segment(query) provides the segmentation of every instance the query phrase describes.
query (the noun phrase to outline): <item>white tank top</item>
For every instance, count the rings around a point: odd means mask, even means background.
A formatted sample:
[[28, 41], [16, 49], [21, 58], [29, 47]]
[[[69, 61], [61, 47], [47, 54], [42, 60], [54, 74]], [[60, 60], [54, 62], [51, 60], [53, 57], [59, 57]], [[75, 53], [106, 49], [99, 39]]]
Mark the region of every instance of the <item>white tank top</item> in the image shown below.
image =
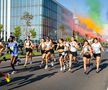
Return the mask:
[[68, 51], [69, 43], [66, 43], [64, 47], [64, 51]]
[[101, 53], [101, 49], [99, 48], [101, 48], [101, 44], [99, 43], [94, 43], [92, 44], [93, 52], [96, 54]]
[[84, 52], [85, 53], [90, 51], [88, 46], [84, 46], [83, 48]]
[[76, 43], [72, 42], [70, 44], [70, 51], [74, 52], [78, 51], [77, 50], [75, 46], [75, 44]]
[[51, 48], [51, 46], [50, 42], [48, 43], [46, 43], [46, 47], [47, 49]]

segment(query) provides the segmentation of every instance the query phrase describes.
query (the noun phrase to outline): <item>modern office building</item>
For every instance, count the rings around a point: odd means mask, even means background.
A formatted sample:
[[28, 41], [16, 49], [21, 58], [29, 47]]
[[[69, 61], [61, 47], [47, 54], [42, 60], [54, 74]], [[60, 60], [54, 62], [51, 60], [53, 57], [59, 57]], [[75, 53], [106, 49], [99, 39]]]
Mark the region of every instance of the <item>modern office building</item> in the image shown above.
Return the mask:
[[[65, 29], [65, 32], [69, 34], [72, 34], [72, 31], [70, 29], [69, 23], [68, 21], [73, 18], [73, 14], [63, 6], [60, 4], [55, 0], [0, 0], [0, 23], [3, 24], [3, 31], [1, 35], [4, 39], [5, 40], [7, 40], [10, 35], [11, 32], [13, 32], [15, 27], [17, 26], [21, 26], [22, 30], [21, 29], [22, 33], [21, 39], [27, 38], [26, 37], [27, 32], [29, 32], [29, 29], [34, 28], [35, 28], [36, 32], [37, 33], [36, 38], [33, 39], [37, 41], [44, 37], [49, 36], [56, 40], [56, 39], [61, 37], [61, 31], [59, 27], [62, 25], [64, 25]], [[27, 12], [34, 17], [33, 18], [31, 21], [31, 26], [27, 27], [25, 21], [21, 19], [25, 12]], [[64, 38], [66, 35], [65, 33]]]

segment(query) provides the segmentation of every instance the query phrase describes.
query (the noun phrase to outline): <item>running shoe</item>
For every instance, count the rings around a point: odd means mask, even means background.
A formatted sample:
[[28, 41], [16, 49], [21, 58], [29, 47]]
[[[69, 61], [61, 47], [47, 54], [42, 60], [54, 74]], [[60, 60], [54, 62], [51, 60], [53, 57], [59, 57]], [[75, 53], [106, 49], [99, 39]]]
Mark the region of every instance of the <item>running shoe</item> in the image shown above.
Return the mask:
[[11, 73], [12, 75], [16, 73], [16, 71], [14, 71]]
[[32, 64], [32, 60], [30, 60], [30, 64]]
[[66, 70], [66, 68], [64, 64], [63, 70]]
[[96, 73], [99, 73], [99, 69], [98, 70], [97, 68]]
[[16, 63], [17, 67], [20, 63], [18, 62]]
[[70, 73], [71, 69], [71, 68], [69, 68], [68, 70]]
[[54, 62], [52, 60], [51, 64], [52, 68], [54, 66]]
[[56, 59], [54, 59], [54, 62], [56, 62]]
[[5, 75], [5, 79], [8, 84], [11, 80], [10, 75], [9, 73], [8, 73]]
[[24, 67], [26, 67], [28, 66], [24, 64]]
[[60, 71], [63, 71], [63, 68], [61, 66]]
[[87, 71], [83, 71], [85, 72], [83, 73], [87, 75]]
[[48, 65], [46, 65], [45, 68], [46, 70], [48, 67]]

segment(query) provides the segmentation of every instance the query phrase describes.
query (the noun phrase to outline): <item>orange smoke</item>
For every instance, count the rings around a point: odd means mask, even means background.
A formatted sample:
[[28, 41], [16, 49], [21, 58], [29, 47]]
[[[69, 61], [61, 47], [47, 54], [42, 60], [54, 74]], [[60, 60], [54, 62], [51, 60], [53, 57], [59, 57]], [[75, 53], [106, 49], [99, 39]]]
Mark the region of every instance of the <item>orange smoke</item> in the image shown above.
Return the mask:
[[78, 16], [78, 18], [80, 22], [80, 23], [85, 24], [87, 28], [96, 32], [100, 34], [102, 34], [102, 27], [101, 27], [97, 25], [96, 24], [93, 20], [89, 18], [85, 18], [80, 16]]

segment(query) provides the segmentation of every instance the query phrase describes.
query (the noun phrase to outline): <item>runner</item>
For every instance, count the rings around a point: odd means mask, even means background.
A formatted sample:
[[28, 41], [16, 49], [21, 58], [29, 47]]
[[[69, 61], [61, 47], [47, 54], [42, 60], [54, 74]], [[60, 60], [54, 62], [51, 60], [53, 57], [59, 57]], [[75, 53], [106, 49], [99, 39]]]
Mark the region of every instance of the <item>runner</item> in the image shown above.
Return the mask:
[[4, 73], [0, 72], [0, 78], [3, 77], [6, 81], [8, 84], [11, 80], [10, 75], [9, 73]]
[[53, 57], [50, 57], [54, 60], [51, 61], [51, 66], [54, 66], [54, 61], [56, 61], [56, 57], [54, 51], [54, 46], [55, 48], [53, 41], [53, 39], [50, 39], [51, 45], [51, 56]]
[[16, 73], [15, 65], [17, 61], [18, 53], [18, 46], [16, 40], [15, 42], [15, 37], [10, 37], [10, 44], [9, 42], [8, 46], [11, 52], [11, 66], [13, 70], [14, 71], [10, 74], [12, 74]]
[[[5, 77], [3, 78], [7, 81], [5, 82], [10, 82], [11, 78], [10, 80], [10, 75], [11, 74], [7, 73], [0, 72], [0, 78], [3, 77]], [[3, 44], [1, 38], [0, 41], [0, 56], [3, 57], [1, 56], [3, 51], [5, 50], [5, 48]], [[3, 60], [0, 60], [0, 64], [2, 61]]]
[[65, 51], [64, 60], [67, 67], [69, 66], [68, 59], [69, 61], [69, 41], [68, 43], [65, 39], [64, 42], [64, 53]]
[[43, 39], [41, 39], [40, 44], [38, 48], [41, 49], [42, 59], [40, 66], [41, 68], [43, 63], [44, 63], [46, 53], [45, 55], [45, 48], [46, 44], [45, 46], [45, 40]]
[[[92, 50], [90, 45], [88, 41], [86, 39], [84, 42], [83, 50], [82, 48], [81, 54], [83, 54], [83, 63], [84, 69], [84, 73], [87, 74], [87, 64], [89, 64], [90, 66], [90, 61], [92, 54]], [[89, 63], [87, 63], [87, 62], [88, 62]]]
[[64, 58], [64, 53], [65, 55], [64, 50], [64, 41], [61, 37], [61, 40], [60, 38], [58, 42], [57, 51], [59, 52], [59, 56], [60, 68], [61, 66], [60, 71], [63, 71], [63, 68], [65, 71]]
[[46, 62], [45, 69], [49, 68], [48, 67], [48, 60], [50, 59], [51, 53], [52, 43], [50, 42], [50, 38], [48, 36], [46, 39], [45, 46], [46, 44], [45, 48], [45, 52], [46, 54], [45, 58]]
[[102, 46], [97, 38], [96, 37], [93, 41], [92, 47], [93, 51], [93, 55], [96, 60], [96, 71], [98, 74], [99, 70], [100, 63], [101, 55], [101, 51], [105, 51], [104, 50]]
[[30, 64], [32, 64], [32, 58], [33, 48], [33, 44], [31, 40], [30, 41], [30, 36], [28, 36], [26, 42], [25, 40], [24, 46], [26, 50], [26, 58], [24, 66], [25, 68], [27, 64], [29, 59], [30, 59]]
[[88, 36], [88, 40], [87, 40], [91, 46], [92, 42], [93, 44], [93, 38], [92, 38]]
[[77, 49], [79, 48], [78, 44], [75, 40], [74, 37], [71, 37], [70, 48], [69, 61], [69, 71], [71, 71], [72, 61], [76, 62], [77, 60]]

